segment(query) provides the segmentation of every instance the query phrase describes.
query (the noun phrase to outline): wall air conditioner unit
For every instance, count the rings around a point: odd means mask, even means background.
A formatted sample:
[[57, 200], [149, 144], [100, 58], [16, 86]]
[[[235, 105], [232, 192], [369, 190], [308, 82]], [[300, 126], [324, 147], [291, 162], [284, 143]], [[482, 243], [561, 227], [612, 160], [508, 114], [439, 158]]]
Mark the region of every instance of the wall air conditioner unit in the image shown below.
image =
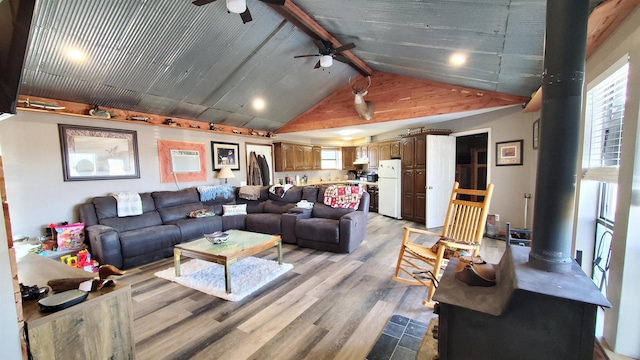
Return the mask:
[[172, 173], [181, 173], [200, 172], [200, 156], [199, 151], [189, 150], [170, 150], [172, 166]]

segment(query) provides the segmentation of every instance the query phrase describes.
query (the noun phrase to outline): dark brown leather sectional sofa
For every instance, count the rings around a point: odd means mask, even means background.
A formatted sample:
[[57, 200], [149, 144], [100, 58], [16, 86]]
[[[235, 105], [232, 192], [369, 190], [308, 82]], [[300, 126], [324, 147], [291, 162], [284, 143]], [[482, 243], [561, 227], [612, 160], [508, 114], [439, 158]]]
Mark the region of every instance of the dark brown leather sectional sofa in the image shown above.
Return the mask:
[[[174, 245], [203, 237], [203, 234], [234, 229], [281, 235], [283, 242], [320, 250], [347, 253], [356, 249], [365, 238], [369, 203], [369, 193], [363, 193], [358, 209], [335, 209], [323, 204], [325, 187], [305, 186], [295, 186], [285, 192], [283, 197], [270, 193], [268, 186], [263, 186], [258, 200], [247, 200], [238, 197], [238, 187], [226, 194], [218, 194], [214, 199], [202, 202], [196, 187], [177, 191], [160, 191], [140, 194], [144, 211], [141, 215], [118, 217], [116, 199], [111, 196], [96, 197], [79, 206], [80, 221], [84, 222], [86, 235], [92, 255], [102, 264], [111, 264], [119, 268], [127, 269], [172, 256]], [[247, 204], [247, 215], [223, 216], [223, 204]], [[193, 218], [186, 216], [190, 212], [202, 209], [211, 210], [216, 216]], [[300, 210], [296, 205], [302, 199], [315, 203], [313, 209]]]

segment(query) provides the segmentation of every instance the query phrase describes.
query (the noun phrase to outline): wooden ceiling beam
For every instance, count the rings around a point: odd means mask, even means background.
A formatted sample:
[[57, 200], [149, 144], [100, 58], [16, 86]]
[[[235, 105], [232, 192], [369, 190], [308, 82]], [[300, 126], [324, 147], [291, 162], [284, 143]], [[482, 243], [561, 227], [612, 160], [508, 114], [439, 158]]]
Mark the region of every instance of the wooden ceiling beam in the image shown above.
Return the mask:
[[[284, 5], [276, 5], [265, 3], [290, 22], [308, 35], [313, 39], [317, 39], [331, 42], [335, 48], [339, 47], [343, 45], [332, 35], [318, 23], [290, 0], [286, 0]], [[345, 51], [341, 53], [350, 61], [350, 66], [351, 66], [364, 76], [369, 76], [372, 72], [371, 68], [368, 67], [365, 62], [360, 59], [350, 51]]]
[[[607, 0], [595, 8], [589, 16], [588, 21], [586, 53], [587, 61], [590, 57], [618, 27], [636, 7], [640, 4], [640, 0]], [[542, 102], [542, 86], [532, 96], [530, 100], [525, 107], [524, 112], [535, 112], [540, 110]]]

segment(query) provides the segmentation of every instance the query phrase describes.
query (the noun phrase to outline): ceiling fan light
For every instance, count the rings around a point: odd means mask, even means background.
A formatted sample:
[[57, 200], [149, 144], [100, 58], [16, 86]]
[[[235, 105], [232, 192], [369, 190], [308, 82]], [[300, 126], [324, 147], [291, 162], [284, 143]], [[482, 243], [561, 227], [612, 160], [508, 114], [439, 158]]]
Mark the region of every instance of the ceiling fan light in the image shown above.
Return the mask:
[[332, 66], [333, 62], [333, 59], [331, 55], [322, 55], [320, 59], [320, 66], [323, 67], [328, 67]]
[[238, 13], [239, 14], [245, 12], [247, 8], [246, 4], [246, 0], [226, 0], [226, 4], [229, 11], [234, 13]]

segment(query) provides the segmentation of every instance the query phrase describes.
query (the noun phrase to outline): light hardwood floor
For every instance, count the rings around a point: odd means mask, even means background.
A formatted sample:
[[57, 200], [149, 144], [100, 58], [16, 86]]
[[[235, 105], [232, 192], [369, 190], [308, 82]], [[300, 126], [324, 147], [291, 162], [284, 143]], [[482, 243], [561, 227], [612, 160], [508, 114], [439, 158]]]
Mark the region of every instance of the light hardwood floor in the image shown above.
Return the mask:
[[[425, 322], [433, 316], [432, 309], [421, 305], [427, 294], [427, 288], [400, 284], [390, 279], [395, 267], [404, 225], [425, 228], [417, 224], [370, 213], [366, 240], [353, 254], [337, 254], [307, 249], [285, 244], [283, 248], [285, 262], [294, 264], [293, 269], [240, 302], [229, 302], [156, 277], [154, 272], [173, 266], [171, 258], [130, 270], [119, 281], [131, 283], [134, 319], [134, 338], [137, 359], [364, 359], [392, 314], [397, 314]], [[497, 263], [504, 252], [504, 242], [485, 238], [480, 253], [487, 261]], [[273, 249], [259, 255], [274, 260], [277, 252]]]

